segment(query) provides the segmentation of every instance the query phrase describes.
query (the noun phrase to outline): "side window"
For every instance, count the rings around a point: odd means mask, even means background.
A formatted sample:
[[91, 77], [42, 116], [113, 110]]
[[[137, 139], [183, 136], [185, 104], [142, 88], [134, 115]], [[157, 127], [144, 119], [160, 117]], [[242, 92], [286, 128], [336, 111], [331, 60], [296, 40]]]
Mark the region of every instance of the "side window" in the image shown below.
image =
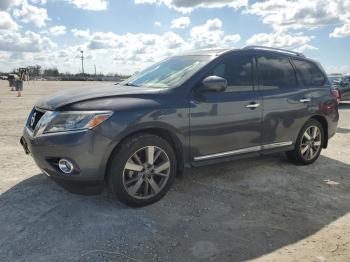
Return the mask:
[[293, 67], [288, 58], [271, 56], [261, 56], [257, 58], [260, 85], [262, 85], [262, 88], [266, 90], [270, 89], [293, 88], [297, 87], [297, 81], [295, 72]]
[[252, 66], [252, 58], [249, 56], [232, 56], [225, 59], [213, 69], [211, 71], [208, 75], [214, 75], [222, 77], [227, 80], [227, 92], [232, 92], [251, 91], [253, 90], [252, 71], [253, 73]]
[[318, 67], [314, 64], [306, 61], [298, 60], [294, 59], [293, 62], [295, 65], [298, 75], [298, 76], [305, 87], [317, 86], [321, 86], [324, 85], [326, 79], [324, 75]]

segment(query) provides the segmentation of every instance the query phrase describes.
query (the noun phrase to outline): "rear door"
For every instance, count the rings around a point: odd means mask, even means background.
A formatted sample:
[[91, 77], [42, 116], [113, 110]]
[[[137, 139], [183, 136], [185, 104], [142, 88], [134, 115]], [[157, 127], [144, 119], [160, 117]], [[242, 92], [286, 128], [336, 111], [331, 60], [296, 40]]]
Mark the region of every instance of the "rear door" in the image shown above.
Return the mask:
[[289, 146], [296, 140], [299, 131], [309, 116], [309, 106], [310, 98], [309, 89], [301, 86], [297, 78], [296, 72], [291, 60], [288, 56], [268, 53], [256, 56], [258, 75], [259, 88], [263, 98], [263, 114], [262, 143], [263, 149], [271, 149], [280, 147]]
[[226, 57], [209, 71], [206, 76], [216, 75], [225, 78], [228, 83], [226, 92], [205, 92], [196, 90], [192, 93], [190, 109], [190, 125], [191, 131], [190, 141], [192, 158], [197, 161], [231, 155], [259, 151], [260, 147], [262, 110], [262, 102], [261, 97], [258, 91], [254, 89], [253, 78], [253, 71], [254, 65], [252, 56], [243, 54], [233, 54]]

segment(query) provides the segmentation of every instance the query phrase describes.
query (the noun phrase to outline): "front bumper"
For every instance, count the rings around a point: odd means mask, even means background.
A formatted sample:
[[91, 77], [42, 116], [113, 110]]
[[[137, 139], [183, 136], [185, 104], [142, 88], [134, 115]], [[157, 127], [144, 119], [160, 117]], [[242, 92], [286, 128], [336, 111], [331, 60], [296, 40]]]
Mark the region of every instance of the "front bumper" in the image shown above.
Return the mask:
[[[112, 150], [110, 148], [112, 144], [111, 140], [91, 130], [79, 132], [72, 132], [49, 134], [42, 135], [37, 137], [33, 137], [31, 131], [26, 127], [21, 139], [21, 143], [26, 153], [31, 155], [39, 168], [46, 174], [62, 185], [71, 192], [83, 193], [85, 192], [77, 192], [84, 187], [97, 187], [102, 189], [108, 158]], [[74, 164], [74, 172], [71, 174], [66, 174], [61, 171], [58, 166], [58, 160], [64, 158], [71, 160]]]

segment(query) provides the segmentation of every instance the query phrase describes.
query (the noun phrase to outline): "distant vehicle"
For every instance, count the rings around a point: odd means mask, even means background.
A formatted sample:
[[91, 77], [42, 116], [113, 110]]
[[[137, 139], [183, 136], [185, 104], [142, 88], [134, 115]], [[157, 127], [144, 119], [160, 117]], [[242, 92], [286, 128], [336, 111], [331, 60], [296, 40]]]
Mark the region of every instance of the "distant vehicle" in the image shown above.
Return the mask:
[[4, 76], [0, 76], [0, 80], [8, 80], [8, 77], [3, 75]]
[[206, 50], [169, 58], [143, 71], [118, 85], [111, 84], [104, 87], [94, 87], [62, 92], [41, 100], [33, 108], [29, 115], [21, 141], [25, 152], [32, 155], [40, 169], [46, 174], [66, 186], [79, 185], [78, 190], [82, 190], [83, 185], [90, 188], [96, 187], [100, 192], [105, 181], [111, 190], [122, 202], [132, 206], [144, 206], [160, 200], [169, 190], [177, 173], [181, 173], [184, 168], [262, 155], [275, 152], [285, 152], [293, 162], [304, 165], [310, 164], [317, 160], [323, 148], [327, 148], [329, 139], [335, 134], [339, 118], [337, 102], [331, 89], [331, 84], [320, 64], [299, 53], [281, 49], [251, 46], [242, 49], [228, 50]]
[[339, 91], [340, 95], [340, 100], [343, 101], [349, 101], [350, 99], [350, 75], [344, 75], [340, 80], [340, 82], [335, 85], [335, 88]]
[[337, 99], [338, 105], [341, 101], [339, 89], [339, 86], [341, 81], [342, 75], [336, 74], [338, 75], [328, 75], [328, 79], [330, 80], [331, 84], [331, 91], [334, 97], [338, 98]]
[[339, 85], [341, 81], [342, 75], [329, 75], [328, 77], [334, 86], [335, 85]]

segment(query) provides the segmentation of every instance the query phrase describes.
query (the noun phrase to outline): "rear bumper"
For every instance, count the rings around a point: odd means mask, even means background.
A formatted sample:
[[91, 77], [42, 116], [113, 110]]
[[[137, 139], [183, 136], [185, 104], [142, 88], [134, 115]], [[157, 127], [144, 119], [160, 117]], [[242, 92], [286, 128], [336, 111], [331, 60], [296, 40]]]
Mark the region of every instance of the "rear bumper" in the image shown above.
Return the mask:
[[[85, 193], [80, 191], [85, 187], [93, 191], [95, 190], [91, 188], [98, 188], [102, 189], [104, 178], [106, 168], [110, 151], [108, 149], [111, 144], [111, 140], [93, 131], [87, 131], [71, 133], [60, 133], [44, 135], [37, 137], [32, 137], [30, 130], [26, 127], [21, 139], [21, 143], [26, 153], [31, 155], [39, 168], [47, 175], [56, 181], [71, 192], [80, 193]], [[70, 174], [66, 174], [61, 171], [58, 166], [58, 161], [62, 158], [69, 159], [74, 165], [74, 171]]]

